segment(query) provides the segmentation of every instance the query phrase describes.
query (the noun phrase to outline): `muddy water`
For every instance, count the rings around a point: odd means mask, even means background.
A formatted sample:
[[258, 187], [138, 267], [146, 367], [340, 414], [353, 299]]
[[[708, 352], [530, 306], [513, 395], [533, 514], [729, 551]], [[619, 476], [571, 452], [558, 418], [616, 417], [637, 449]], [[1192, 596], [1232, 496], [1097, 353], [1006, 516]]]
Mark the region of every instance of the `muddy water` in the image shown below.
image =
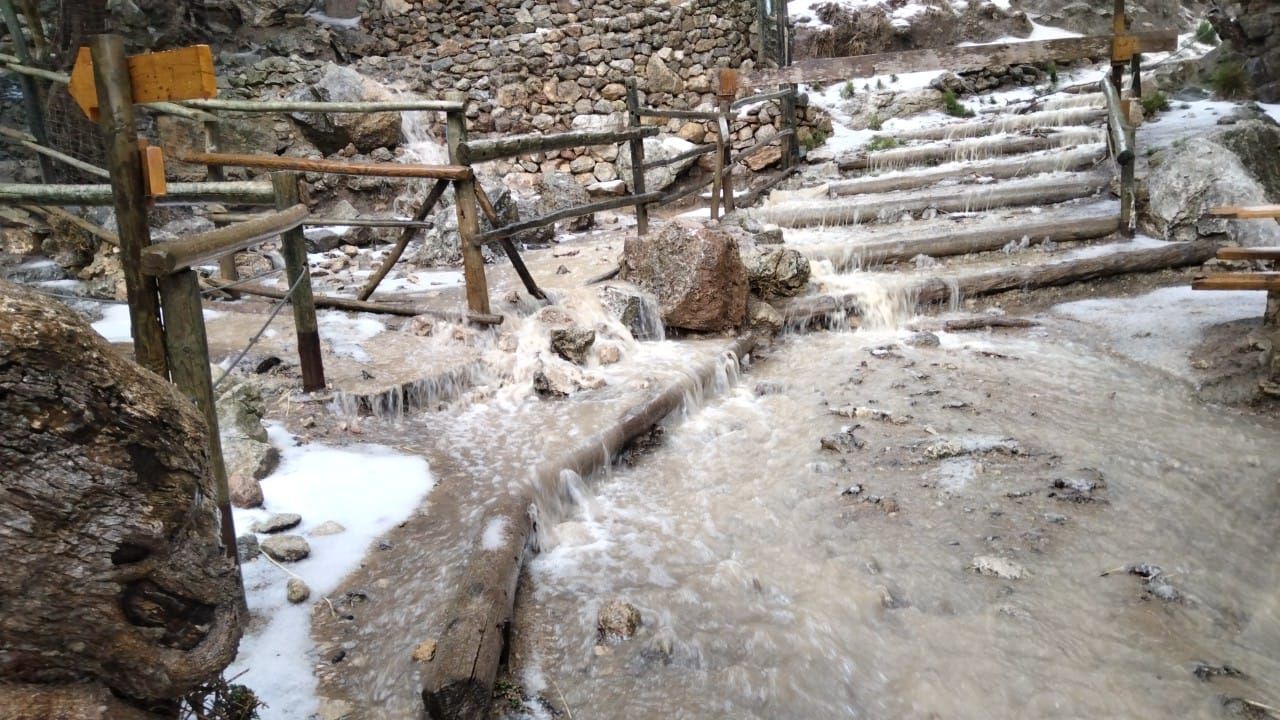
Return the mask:
[[[1057, 337], [1053, 328], [1036, 336], [944, 336], [941, 348], [907, 347], [895, 333], [824, 334], [793, 339], [772, 353], [736, 390], [668, 432], [665, 445], [630, 468], [594, 483], [596, 496], [545, 533], [546, 550], [532, 561], [513, 658], [515, 676], [530, 698], [524, 713], [547, 718], [549, 706], [578, 718], [925, 718], [1228, 717], [1223, 696], [1280, 705], [1280, 570], [1272, 554], [1280, 525], [1280, 426], [1194, 401], [1188, 388], [1159, 373]], [[595, 615], [603, 601], [622, 597], [642, 610], [643, 626], [632, 641], [598, 647]], [[1158, 600], [1132, 574], [1103, 572], [1141, 561], [1160, 565], [1178, 600]], [[983, 576], [969, 569], [979, 557], [1014, 561], [1024, 572], [1020, 579]], [[842, 454], [821, 450], [819, 439], [853, 425], [865, 447]], [[888, 410], [897, 421], [840, 418], [829, 410], [846, 404]], [[1236, 667], [1247, 676], [1197, 680], [1196, 662]]]

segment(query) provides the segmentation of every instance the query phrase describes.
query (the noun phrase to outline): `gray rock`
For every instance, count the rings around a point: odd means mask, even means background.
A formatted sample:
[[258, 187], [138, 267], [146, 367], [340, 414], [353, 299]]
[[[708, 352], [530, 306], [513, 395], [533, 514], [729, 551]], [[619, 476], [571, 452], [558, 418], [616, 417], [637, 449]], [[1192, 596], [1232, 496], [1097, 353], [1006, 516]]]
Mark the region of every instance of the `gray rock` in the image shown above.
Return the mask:
[[[326, 154], [332, 154], [352, 144], [358, 151], [368, 153], [378, 148], [398, 146], [402, 139], [401, 117], [398, 112], [349, 114], [295, 113], [290, 115], [301, 127], [307, 138]], [[286, 97], [291, 100], [349, 102], [383, 101], [393, 99], [393, 92], [351, 68], [329, 63], [324, 66], [322, 76], [314, 85], [299, 87]]]
[[742, 255], [752, 292], [765, 300], [797, 296], [807, 288], [811, 273], [809, 260], [797, 250], [777, 245], [769, 245], [762, 247], [751, 247], [743, 250]]
[[700, 332], [717, 332], [740, 327], [745, 320], [749, 287], [746, 270], [739, 253], [737, 240], [727, 232], [688, 221], [671, 221], [659, 232], [643, 237], [627, 237], [619, 278], [633, 283], [657, 297], [665, 326]]
[[271, 558], [281, 562], [295, 562], [307, 558], [310, 553], [310, 545], [303, 537], [296, 535], [274, 535], [261, 542], [261, 549]]
[[551, 349], [560, 356], [569, 361], [579, 365], [584, 364], [588, 358], [589, 352], [597, 337], [593, 330], [578, 328], [558, 328], [551, 331]]
[[866, 442], [860, 438], [856, 437], [855, 432], [860, 426], [853, 426], [842, 431], [821, 438], [820, 447], [825, 450], [842, 454], [847, 454], [865, 448]]
[[288, 580], [286, 587], [286, 596], [289, 603], [294, 604], [299, 604], [306, 601], [310, 597], [311, 591], [308, 585], [300, 578], [293, 577]]
[[1018, 563], [1004, 558], [989, 556], [975, 557], [969, 568], [978, 574], [1005, 579], [1014, 580], [1023, 578], [1026, 574], [1026, 570]]
[[[279, 464], [279, 451], [268, 442], [268, 437], [262, 422], [265, 412], [265, 405], [258, 382], [250, 379], [236, 380], [229, 378], [228, 382], [236, 383], [220, 395], [217, 402], [220, 433], [224, 459], [229, 476], [261, 479], [272, 473]], [[238, 506], [251, 507], [261, 503], [260, 497], [256, 504]]]
[[247, 509], [260, 507], [264, 501], [264, 496], [259, 481], [251, 476], [242, 474], [230, 475], [228, 480], [231, 502], [234, 507]]
[[290, 513], [278, 513], [270, 516], [262, 521], [253, 523], [250, 527], [251, 532], [262, 534], [273, 534], [296, 527], [301, 523], [302, 519], [301, 515]]
[[597, 286], [597, 294], [604, 309], [625, 326], [636, 340], [660, 340], [664, 338], [665, 332], [661, 315], [661, 310], [653, 296], [628, 283], [612, 282]]
[[312, 537], [319, 537], [330, 536], [340, 534], [346, 531], [346, 527], [335, 521], [327, 521], [313, 528], [309, 533]]
[[940, 347], [941, 343], [940, 338], [932, 332], [923, 331], [913, 333], [904, 340], [905, 345], [916, 347], [935, 348]]
[[642, 617], [640, 611], [632, 605], [620, 599], [613, 599], [602, 605], [598, 613], [598, 636], [601, 641], [610, 642], [615, 642], [628, 639], [634, 636], [642, 622]]
[[262, 553], [259, 541], [256, 535], [249, 533], [237, 537], [236, 541], [238, 554], [241, 562], [248, 562], [254, 560]]
[[[671, 159], [694, 148], [694, 144], [675, 136], [648, 138], [644, 140], [644, 158], [646, 162]], [[665, 189], [674, 183], [682, 173], [696, 162], [698, 158], [690, 158], [683, 161], [662, 167], [658, 167], [645, 171], [645, 192], [652, 192]], [[633, 176], [629, 143], [622, 147], [617, 160], [618, 174], [630, 190]]]
[[[547, 171], [540, 175], [535, 184], [535, 190], [537, 194], [536, 207], [536, 216], [543, 216], [560, 210], [589, 204], [590, 200], [587, 190], [570, 175], [561, 172]], [[560, 224], [564, 229], [575, 232], [588, 230], [595, 225], [595, 215], [588, 215], [565, 221]]]
[[772, 335], [781, 332], [785, 323], [785, 317], [769, 303], [758, 300], [753, 297], [748, 300], [748, 324], [751, 329]]

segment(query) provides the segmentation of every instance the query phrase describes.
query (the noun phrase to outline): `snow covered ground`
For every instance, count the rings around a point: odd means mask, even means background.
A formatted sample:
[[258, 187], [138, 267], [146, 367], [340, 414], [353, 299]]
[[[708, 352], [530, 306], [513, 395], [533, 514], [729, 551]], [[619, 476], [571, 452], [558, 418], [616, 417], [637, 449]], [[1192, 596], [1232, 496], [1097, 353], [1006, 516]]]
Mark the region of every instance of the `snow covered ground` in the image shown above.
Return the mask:
[[[129, 313], [129, 306], [124, 304], [111, 304], [104, 306], [102, 318], [91, 324], [92, 329], [111, 343], [127, 343], [132, 341], [131, 323]], [[224, 313], [215, 310], [205, 309], [203, 315], [206, 321], [221, 317]]]

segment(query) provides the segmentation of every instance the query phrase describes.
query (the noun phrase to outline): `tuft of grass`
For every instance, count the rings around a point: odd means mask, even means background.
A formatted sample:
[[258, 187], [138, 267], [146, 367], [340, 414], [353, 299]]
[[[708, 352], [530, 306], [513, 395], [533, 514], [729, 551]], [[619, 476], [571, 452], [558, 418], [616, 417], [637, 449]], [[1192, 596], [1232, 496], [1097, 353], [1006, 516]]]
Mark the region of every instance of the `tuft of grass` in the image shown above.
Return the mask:
[[1249, 83], [1243, 65], [1237, 62], [1223, 62], [1216, 67], [1211, 78], [1211, 85], [1219, 96], [1225, 99], [1234, 99], [1244, 97], [1249, 92]]
[[1215, 29], [1208, 20], [1202, 20], [1195, 33], [1195, 41], [1199, 43], [1214, 46], [1219, 45], [1221, 41]]
[[897, 74], [891, 74], [891, 83], [896, 83], [900, 80]]
[[884, 135], [880, 136], [876, 136], [864, 146], [867, 151], [872, 152], [892, 149], [898, 147], [899, 144], [897, 140], [891, 136]]
[[1059, 77], [1057, 65], [1055, 61], [1049, 61], [1045, 68], [1047, 74], [1049, 78], [1051, 88], [1056, 88], [1059, 82]]
[[812, 133], [802, 142], [807, 151], [811, 151], [822, 145], [827, 140], [827, 133], [820, 129], [815, 128]]
[[1170, 103], [1168, 98], [1162, 91], [1157, 91], [1144, 95], [1141, 99], [1141, 103], [1145, 113], [1148, 117], [1153, 116], [1159, 112], [1169, 111], [1170, 107]]
[[946, 90], [943, 94], [943, 108], [945, 113], [954, 117], [965, 118], [974, 116], [974, 112], [961, 103], [959, 101], [954, 91], [950, 90]]
[[856, 88], [852, 82], [848, 80], [840, 90], [840, 95], [844, 100], [852, 99], [856, 93]]
[[881, 90], [885, 89], [885, 85], [882, 78], [877, 78], [877, 80], [876, 85], [877, 89]]
[[873, 113], [867, 120], [867, 128], [873, 131], [880, 131], [883, 126], [883, 119], [877, 114]]

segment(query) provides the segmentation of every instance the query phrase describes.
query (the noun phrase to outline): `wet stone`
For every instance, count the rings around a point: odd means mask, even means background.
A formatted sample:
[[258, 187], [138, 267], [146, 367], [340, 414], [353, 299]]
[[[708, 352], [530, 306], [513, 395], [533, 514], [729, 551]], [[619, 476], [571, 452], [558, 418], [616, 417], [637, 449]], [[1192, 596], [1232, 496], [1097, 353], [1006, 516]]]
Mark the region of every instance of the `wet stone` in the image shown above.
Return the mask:
[[299, 535], [275, 535], [261, 541], [261, 550], [273, 559], [282, 562], [295, 562], [307, 558], [310, 553], [310, 547], [307, 541]]
[[615, 599], [607, 602], [601, 607], [598, 613], [598, 635], [600, 640], [608, 642], [624, 640], [633, 637], [639, 628], [642, 618], [639, 610], [632, 605], [622, 600]]
[[940, 347], [941, 343], [939, 338], [936, 334], [929, 332], [916, 332], [907, 337], [904, 341], [907, 346], [933, 348]]
[[569, 361], [580, 365], [586, 362], [589, 350], [595, 341], [596, 335], [594, 331], [580, 328], [569, 328], [551, 330], [551, 349], [561, 357]]
[[346, 528], [342, 525], [334, 521], [326, 521], [312, 529], [309, 534], [314, 537], [319, 537], [336, 535], [345, 532]]
[[286, 594], [288, 602], [292, 604], [299, 604], [306, 601], [310, 596], [311, 591], [308, 585], [304, 581], [299, 578], [290, 578], [287, 583], [286, 588]]
[[820, 441], [820, 446], [824, 450], [846, 454], [863, 449], [866, 445], [865, 441], [855, 436], [853, 432], [861, 426], [854, 426], [843, 431], [823, 437]]
[[271, 534], [281, 532], [298, 526], [302, 520], [301, 516], [293, 513], [280, 513], [274, 514], [262, 521], [253, 523], [250, 527], [251, 532], [262, 534]]
[[237, 551], [241, 562], [248, 562], [253, 560], [260, 556], [262, 552], [257, 536], [251, 533], [237, 537], [236, 541]]
[[1012, 580], [1020, 579], [1025, 576], [1026, 572], [1025, 568], [1016, 562], [1004, 558], [988, 556], [975, 557], [969, 568], [981, 575]]

